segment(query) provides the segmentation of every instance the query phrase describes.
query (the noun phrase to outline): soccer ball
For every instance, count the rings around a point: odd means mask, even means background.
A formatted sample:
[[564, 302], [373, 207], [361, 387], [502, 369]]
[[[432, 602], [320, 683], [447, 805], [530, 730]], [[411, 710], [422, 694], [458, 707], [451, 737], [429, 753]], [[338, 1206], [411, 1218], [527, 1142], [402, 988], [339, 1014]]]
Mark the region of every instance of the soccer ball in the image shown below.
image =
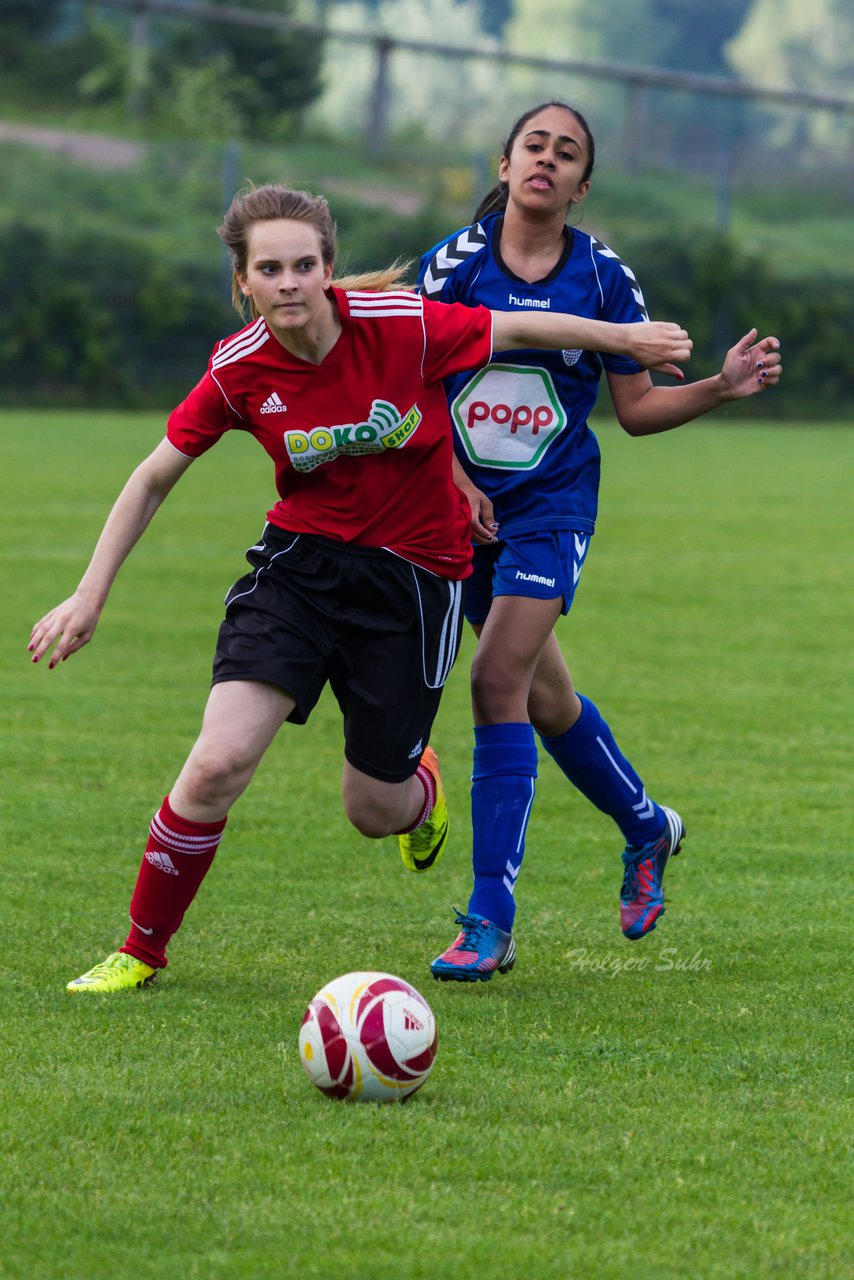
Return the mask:
[[311, 1082], [330, 1098], [366, 1101], [404, 1101], [423, 1085], [433, 1066], [437, 1044], [436, 1022], [429, 1006], [417, 990], [401, 978], [382, 972], [353, 972], [340, 977], [322, 987], [306, 1008], [299, 1034], [300, 1058]]

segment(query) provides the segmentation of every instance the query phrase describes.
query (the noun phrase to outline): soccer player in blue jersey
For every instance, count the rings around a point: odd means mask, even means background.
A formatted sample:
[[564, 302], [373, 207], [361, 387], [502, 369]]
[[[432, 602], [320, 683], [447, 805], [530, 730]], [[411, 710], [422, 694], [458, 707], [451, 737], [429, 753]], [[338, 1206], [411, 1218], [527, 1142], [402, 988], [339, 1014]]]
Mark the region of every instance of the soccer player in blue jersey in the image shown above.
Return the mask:
[[[473, 888], [466, 913], [457, 912], [458, 937], [430, 966], [435, 978], [474, 982], [514, 967], [514, 895], [534, 793], [538, 758], [535, 734], [572, 784], [617, 823], [625, 842], [620, 907], [621, 928], [632, 941], [652, 931], [664, 909], [662, 879], [667, 860], [679, 850], [686, 831], [679, 813], [653, 800], [594, 703], [576, 692], [553, 630], [558, 618], [569, 611], [595, 526], [600, 466], [599, 446], [588, 424], [604, 367], [616, 416], [630, 436], [668, 431], [735, 399], [750, 396], [779, 381], [782, 366], [776, 337], [758, 339], [755, 328], [731, 348], [718, 375], [692, 384], [655, 387], [648, 372], [631, 359], [584, 350], [495, 352], [488, 367], [446, 380], [455, 431], [456, 475], [471, 504], [475, 567], [466, 589], [465, 614], [479, 638], [471, 673], [475, 744], [472, 780]], [[567, 223], [567, 215], [589, 192], [595, 141], [581, 113], [561, 102], [548, 102], [526, 112], [514, 125], [500, 159], [498, 184], [482, 202], [472, 222], [423, 255], [418, 286], [431, 299], [530, 313], [568, 312], [621, 323], [649, 318], [635, 275], [608, 246]]]

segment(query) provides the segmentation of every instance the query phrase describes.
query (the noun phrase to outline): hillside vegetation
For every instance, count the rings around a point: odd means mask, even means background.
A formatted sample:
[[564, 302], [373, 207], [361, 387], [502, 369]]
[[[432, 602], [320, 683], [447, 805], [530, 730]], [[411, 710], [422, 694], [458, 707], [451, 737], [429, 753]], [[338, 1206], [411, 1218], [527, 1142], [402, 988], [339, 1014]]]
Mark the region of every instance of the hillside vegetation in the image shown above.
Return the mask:
[[[89, 135], [87, 148], [72, 144], [78, 135], [25, 132], [20, 121], [0, 127], [0, 148], [6, 180], [0, 193], [0, 277], [13, 304], [0, 319], [0, 400], [7, 403], [169, 404], [195, 380], [215, 338], [237, 326], [228, 301], [228, 267], [215, 227], [232, 192], [247, 181], [278, 180], [328, 194], [339, 225], [340, 270], [376, 266], [398, 257], [415, 260], [438, 239], [468, 220], [479, 196], [492, 181], [493, 157], [440, 150], [433, 143], [398, 144], [378, 159], [349, 142], [317, 137], [278, 146], [149, 141], [119, 151], [100, 134]], [[713, 371], [727, 345], [752, 325], [781, 335], [787, 345], [787, 388], [769, 410], [787, 417], [820, 408], [825, 417], [847, 417], [854, 402], [854, 381], [842, 336], [854, 328], [852, 232], [849, 195], [843, 189], [775, 190], [765, 185], [723, 192], [715, 179], [610, 169], [607, 154], [599, 157], [591, 193], [583, 207], [581, 225], [613, 246], [638, 274], [652, 314], [685, 322], [695, 338], [694, 377]]]

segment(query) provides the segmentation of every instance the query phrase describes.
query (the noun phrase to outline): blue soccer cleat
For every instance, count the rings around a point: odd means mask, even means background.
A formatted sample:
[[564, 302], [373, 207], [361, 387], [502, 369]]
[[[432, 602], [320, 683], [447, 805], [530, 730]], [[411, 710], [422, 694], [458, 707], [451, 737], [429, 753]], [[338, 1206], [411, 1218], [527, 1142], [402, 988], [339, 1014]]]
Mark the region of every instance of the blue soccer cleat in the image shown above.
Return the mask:
[[435, 980], [472, 982], [489, 980], [494, 972], [505, 973], [514, 968], [516, 953], [512, 932], [506, 932], [482, 917], [464, 914], [456, 910], [456, 921], [462, 930], [449, 948], [431, 963], [431, 972]]
[[664, 872], [669, 858], [679, 853], [686, 831], [680, 816], [674, 810], [661, 806], [665, 817], [664, 831], [658, 839], [638, 848], [627, 846], [622, 856], [625, 869], [621, 891], [620, 920], [623, 933], [629, 940], [639, 940], [654, 929], [659, 918], [665, 911], [662, 884]]

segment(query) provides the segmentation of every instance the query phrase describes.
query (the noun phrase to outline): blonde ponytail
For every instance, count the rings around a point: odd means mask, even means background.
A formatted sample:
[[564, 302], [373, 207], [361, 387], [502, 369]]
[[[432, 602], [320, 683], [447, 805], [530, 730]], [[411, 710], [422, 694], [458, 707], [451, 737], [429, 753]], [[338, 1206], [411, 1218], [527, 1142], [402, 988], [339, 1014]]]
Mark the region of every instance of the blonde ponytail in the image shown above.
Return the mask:
[[349, 274], [333, 279], [332, 283], [336, 288], [346, 291], [355, 290], [359, 291], [382, 292], [393, 290], [414, 290], [415, 284], [405, 282], [412, 265], [411, 260], [402, 260], [398, 259], [385, 268], [373, 271]]

